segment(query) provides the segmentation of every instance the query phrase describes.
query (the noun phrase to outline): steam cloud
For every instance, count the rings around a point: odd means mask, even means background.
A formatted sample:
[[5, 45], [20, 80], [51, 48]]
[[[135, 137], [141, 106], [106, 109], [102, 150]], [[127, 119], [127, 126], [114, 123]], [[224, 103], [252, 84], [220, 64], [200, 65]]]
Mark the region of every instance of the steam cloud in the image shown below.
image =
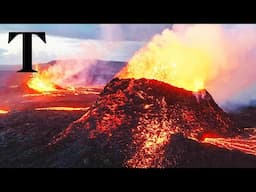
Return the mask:
[[206, 83], [206, 88], [213, 96], [217, 103], [227, 109], [231, 106], [227, 104], [233, 103], [237, 106], [248, 105], [252, 99], [256, 99], [255, 95], [256, 92], [252, 92], [256, 79], [255, 63], [256, 59], [256, 25], [207, 25], [202, 24], [200, 25], [174, 25], [172, 30], [183, 36], [183, 40], [189, 43], [193, 43], [199, 47], [203, 48], [210, 53], [214, 61], [212, 62], [211, 71], [209, 79]]
[[[141, 48], [143, 41], [149, 40], [155, 33], [160, 32], [168, 25], [142, 25], [134, 24], [130, 25], [122, 24], [100, 24], [100, 34], [99, 38], [103, 41], [100, 44], [99, 41], [91, 40], [81, 43], [80, 48], [81, 46], [80, 52], [73, 54], [68, 55], [64, 57], [59, 60], [52, 66], [48, 68], [47, 72], [52, 81], [53, 82], [62, 87], [73, 86], [100, 85], [106, 84], [118, 71], [122, 67], [120, 62], [116, 65], [110, 65], [102, 63], [97, 62], [103, 58], [107, 58], [108, 61], [111, 57], [119, 57], [124, 58], [124, 52], [119, 50], [124, 48], [126, 52], [125, 54], [131, 55], [134, 54], [135, 50]], [[125, 46], [121, 41], [126, 41]], [[137, 43], [135, 42], [140, 39]]]
[[[74, 87], [79, 86], [92, 85], [96, 85], [94, 84], [100, 85], [105, 84], [107, 80], [100, 76], [96, 79], [92, 77], [96, 72], [94, 69], [96, 65], [97, 67], [97, 72], [107, 71], [111, 71], [111, 69], [106, 69], [105, 65], [100, 66], [97, 63], [99, 59], [111, 53], [118, 45], [107, 41], [111, 40], [112, 37], [110, 36], [113, 30], [119, 29], [117, 28], [110, 29], [102, 26], [101, 35], [102, 40], [106, 40], [105, 45], [99, 45], [98, 41], [92, 40], [88, 40], [80, 44], [80, 52], [72, 54], [70, 54], [65, 57], [61, 58], [61, 60], [57, 60], [55, 64], [49, 67], [47, 70], [48, 75], [47, 76], [51, 78], [51, 81], [62, 87], [72, 86]], [[106, 49], [107, 46], [110, 49]]]

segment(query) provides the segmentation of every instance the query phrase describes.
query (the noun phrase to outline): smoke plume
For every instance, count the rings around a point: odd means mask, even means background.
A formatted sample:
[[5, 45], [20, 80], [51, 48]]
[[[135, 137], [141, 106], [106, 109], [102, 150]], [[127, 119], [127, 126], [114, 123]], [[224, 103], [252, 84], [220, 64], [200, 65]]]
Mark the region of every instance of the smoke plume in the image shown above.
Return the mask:
[[[127, 66], [117, 76], [124, 78], [134, 77], [137, 78], [145, 77], [158, 79], [184, 88], [190, 88], [190, 90], [194, 90], [198, 87], [204, 86], [214, 97], [217, 103], [227, 108], [229, 102], [238, 105], [245, 105], [251, 102], [247, 99], [253, 99], [255, 95], [251, 95], [250, 89], [254, 84], [256, 77], [254, 70], [254, 62], [256, 58], [255, 52], [256, 50], [256, 25], [233, 25], [203, 24], [186, 25], [185, 24], [172, 25], [172, 29], [166, 29], [152, 38], [147, 45], [140, 50], [132, 57]], [[244, 90], [247, 90], [247, 95], [243, 94]]]
[[228, 103], [232, 103], [236, 105], [248, 105], [252, 99], [256, 99], [256, 94], [251, 91], [255, 85], [256, 77], [255, 67], [256, 53], [256, 25], [247, 25], [243, 24], [235, 25], [228, 24], [224, 25], [206, 25], [203, 24], [199, 25], [173, 25], [173, 31], [183, 37], [185, 42], [194, 44], [197, 47], [202, 48], [211, 54], [213, 60], [211, 63], [210, 72], [206, 84], [206, 88], [210, 91], [217, 102], [224, 107], [229, 108]]
[[103, 85], [108, 81], [104, 77], [100, 77], [100, 75], [95, 80], [95, 76], [96, 72], [93, 69], [97, 66], [97, 72], [101, 75], [101, 71], [112, 71], [111, 67], [107, 68], [105, 64], [101, 66], [97, 64], [97, 62], [108, 55], [112, 52], [118, 47], [118, 43], [110, 42], [114, 37], [110, 35], [119, 29], [117, 27], [113, 28], [102, 26], [101, 29], [101, 33], [100, 37], [103, 42], [99, 42], [99, 40], [91, 40], [89, 39], [85, 41], [81, 41], [80, 47], [80, 51], [75, 53], [71, 53], [66, 56], [59, 59], [45, 71], [42, 73], [49, 78], [53, 82], [59, 86], [64, 87], [71, 87], [91, 85]]
[[75, 53], [71, 53], [64, 57], [58, 59], [54, 65], [50, 66], [46, 72], [46, 76], [53, 82], [62, 87], [72, 86], [103, 85], [109, 81], [110, 74], [111, 72], [113, 77], [123, 64], [119, 62], [116, 66], [102, 63], [99, 63], [98, 60], [111, 60], [111, 58], [117, 58], [116, 61], [125, 61], [135, 53], [135, 51], [141, 47], [143, 42], [149, 40], [155, 33], [159, 32], [166, 27], [171, 25], [159, 25], [137, 24], [100, 24], [99, 26], [100, 34], [97, 40], [88, 39], [85, 41], [81, 41], [80, 47], [80, 51]]

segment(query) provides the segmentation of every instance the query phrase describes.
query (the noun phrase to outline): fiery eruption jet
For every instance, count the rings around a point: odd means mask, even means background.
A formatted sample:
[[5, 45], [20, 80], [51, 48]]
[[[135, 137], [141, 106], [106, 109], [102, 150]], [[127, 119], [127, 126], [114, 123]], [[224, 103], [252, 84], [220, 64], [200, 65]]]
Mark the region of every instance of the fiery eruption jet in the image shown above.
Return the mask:
[[47, 71], [43, 72], [40, 69], [38, 65], [37, 64], [36, 69], [37, 73], [34, 73], [32, 78], [27, 82], [28, 87], [39, 92], [48, 92], [55, 91], [57, 90], [56, 85], [55, 86], [48, 72], [47, 74]]
[[177, 87], [183, 88], [187, 90], [195, 91], [195, 92], [205, 88], [205, 83], [207, 79], [211, 64], [212, 60], [211, 56], [207, 52], [202, 49], [192, 46], [185, 44], [181, 41], [177, 35], [169, 30], [165, 30], [161, 35], [157, 35], [143, 48], [136, 53], [129, 62], [129, 64], [121, 70], [117, 77], [122, 78], [133, 78], [137, 79], [141, 78], [154, 79], [165, 82]]

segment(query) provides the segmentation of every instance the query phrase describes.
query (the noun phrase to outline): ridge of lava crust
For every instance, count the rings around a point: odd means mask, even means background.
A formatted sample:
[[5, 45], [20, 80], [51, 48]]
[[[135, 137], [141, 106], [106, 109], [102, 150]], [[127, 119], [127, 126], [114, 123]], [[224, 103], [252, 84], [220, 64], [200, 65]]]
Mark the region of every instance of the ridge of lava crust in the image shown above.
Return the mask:
[[[175, 161], [171, 161], [167, 154], [167, 150], [171, 143], [174, 135], [181, 135], [186, 138], [199, 142], [203, 139], [204, 134], [210, 134], [219, 135], [223, 137], [231, 137], [239, 134], [239, 131], [229, 117], [215, 102], [206, 89], [195, 93], [160, 81], [147, 79], [123, 79], [115, 78], [106, 85], [104, 89], [100, 94], [97, 100], [81, 118], [71, 124], [60, 134], [55, 137], [49, 146], [60, 146], [64, 143], [70, 147], [81, 151], [80, 156], [84, 158], [83, 165], [90, 161], [90, 166], [97, 165], [99, 155], [108, 162], [104, 162], [106, 167], [110, 161], [112, 167], [137, 167], [141, 168], [158, 167], [175, 167]], [[94, 153], [89, 153], [89, 148], [94, 149]]]

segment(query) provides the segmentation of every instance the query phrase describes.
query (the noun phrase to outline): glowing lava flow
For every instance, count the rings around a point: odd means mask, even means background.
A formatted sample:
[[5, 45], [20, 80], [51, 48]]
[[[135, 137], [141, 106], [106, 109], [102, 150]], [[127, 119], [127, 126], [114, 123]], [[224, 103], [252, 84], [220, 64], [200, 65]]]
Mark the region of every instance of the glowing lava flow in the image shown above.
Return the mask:
[[201, 142], [206, 143], [208, 143], [214, 145], [215, 145], [221, 148], [225, 148], [231, 150], [236, 150], [240, 151], [244, 153], [251, 154], [256, 156], [256, 138], [252, 137], [246, 138], [241, 138], [237, 137], [233, 138], [206, 138]]
[[135, 134], [134, 137], [134, 141], [139, 141], [144, 140], [140, 148], [131, 159], [126, 162], [128, 163], [126, 163], [128, 167], [139, 168], [144, 168], [155, 167], [160, 168], [162, 167], [162, 163], [164, 159], [165, 146], [170, 142], [170, 138], [171, 136], [170, 131], [168, 127], [162, 127], [160, 128], [158, 123], [153, 122], [147, 126], [147, 129], [143, 130], [142, 133]]
[[51, 80], [48, 73], [44, 72], [41, 72], [38, 65], [37, 64], [36, 69], [38, 72], [33, 74], [33, 76], [27, 83], [28, 87], [39, 92], [45, 92], [56, 91], [57, 89], [56, 87]]
[[9, 112], [6, 110], [1, 110], [0, 108], [0, 114], [7, 114]]
[[[133, 144], [136, 146], [140, 145], [137, 151], [133, 156], [133, 157], [126, 162], [126, 167], [137, 168], [150, 168], [148, 167], [162, 168], [164, 159], [165, 148], [171, 139], [171, 135], [175, 133], [175, 129], [173, 129], [171, 125], [167, 122], [160, 123], [157, 119], [147, 119], [143, 117], [141, 120], [144, 123], [138, 126], [137, 127], [135, 132], [133, 135]], [[162, 108], [159, 113], [163, 114], [163, 117], [166, 121], [167, 117], [167, 106], [164, 98], [161, 102]]]
[[84, 108], [74, 107], [48, 107], [44, 108], [36, 108], [35, 110], [41, 111], [42, 110], [49, 110], [64, 111], [79, 111], [83, 110], [83, 111], [88, 109], [89, 107]]
[[156, 35], [147, 45], [140, 50], [132, 57], [127, 66], [122, 69], [116, 76], [117, 77], [122, 79], [129, 78], [133, 78], [137, 79], [142, 78], [153, 79], [165, 82], [177, 87], [196, 92], [200, 90], [204, 89], [206, 81], [209, 78], [210, 68], [213, 62], [213, 58], [211, 54], [203, 49], [189, 44], [184, 42], [177, 34], [170, 30], [166, 29], [160, 35]]

